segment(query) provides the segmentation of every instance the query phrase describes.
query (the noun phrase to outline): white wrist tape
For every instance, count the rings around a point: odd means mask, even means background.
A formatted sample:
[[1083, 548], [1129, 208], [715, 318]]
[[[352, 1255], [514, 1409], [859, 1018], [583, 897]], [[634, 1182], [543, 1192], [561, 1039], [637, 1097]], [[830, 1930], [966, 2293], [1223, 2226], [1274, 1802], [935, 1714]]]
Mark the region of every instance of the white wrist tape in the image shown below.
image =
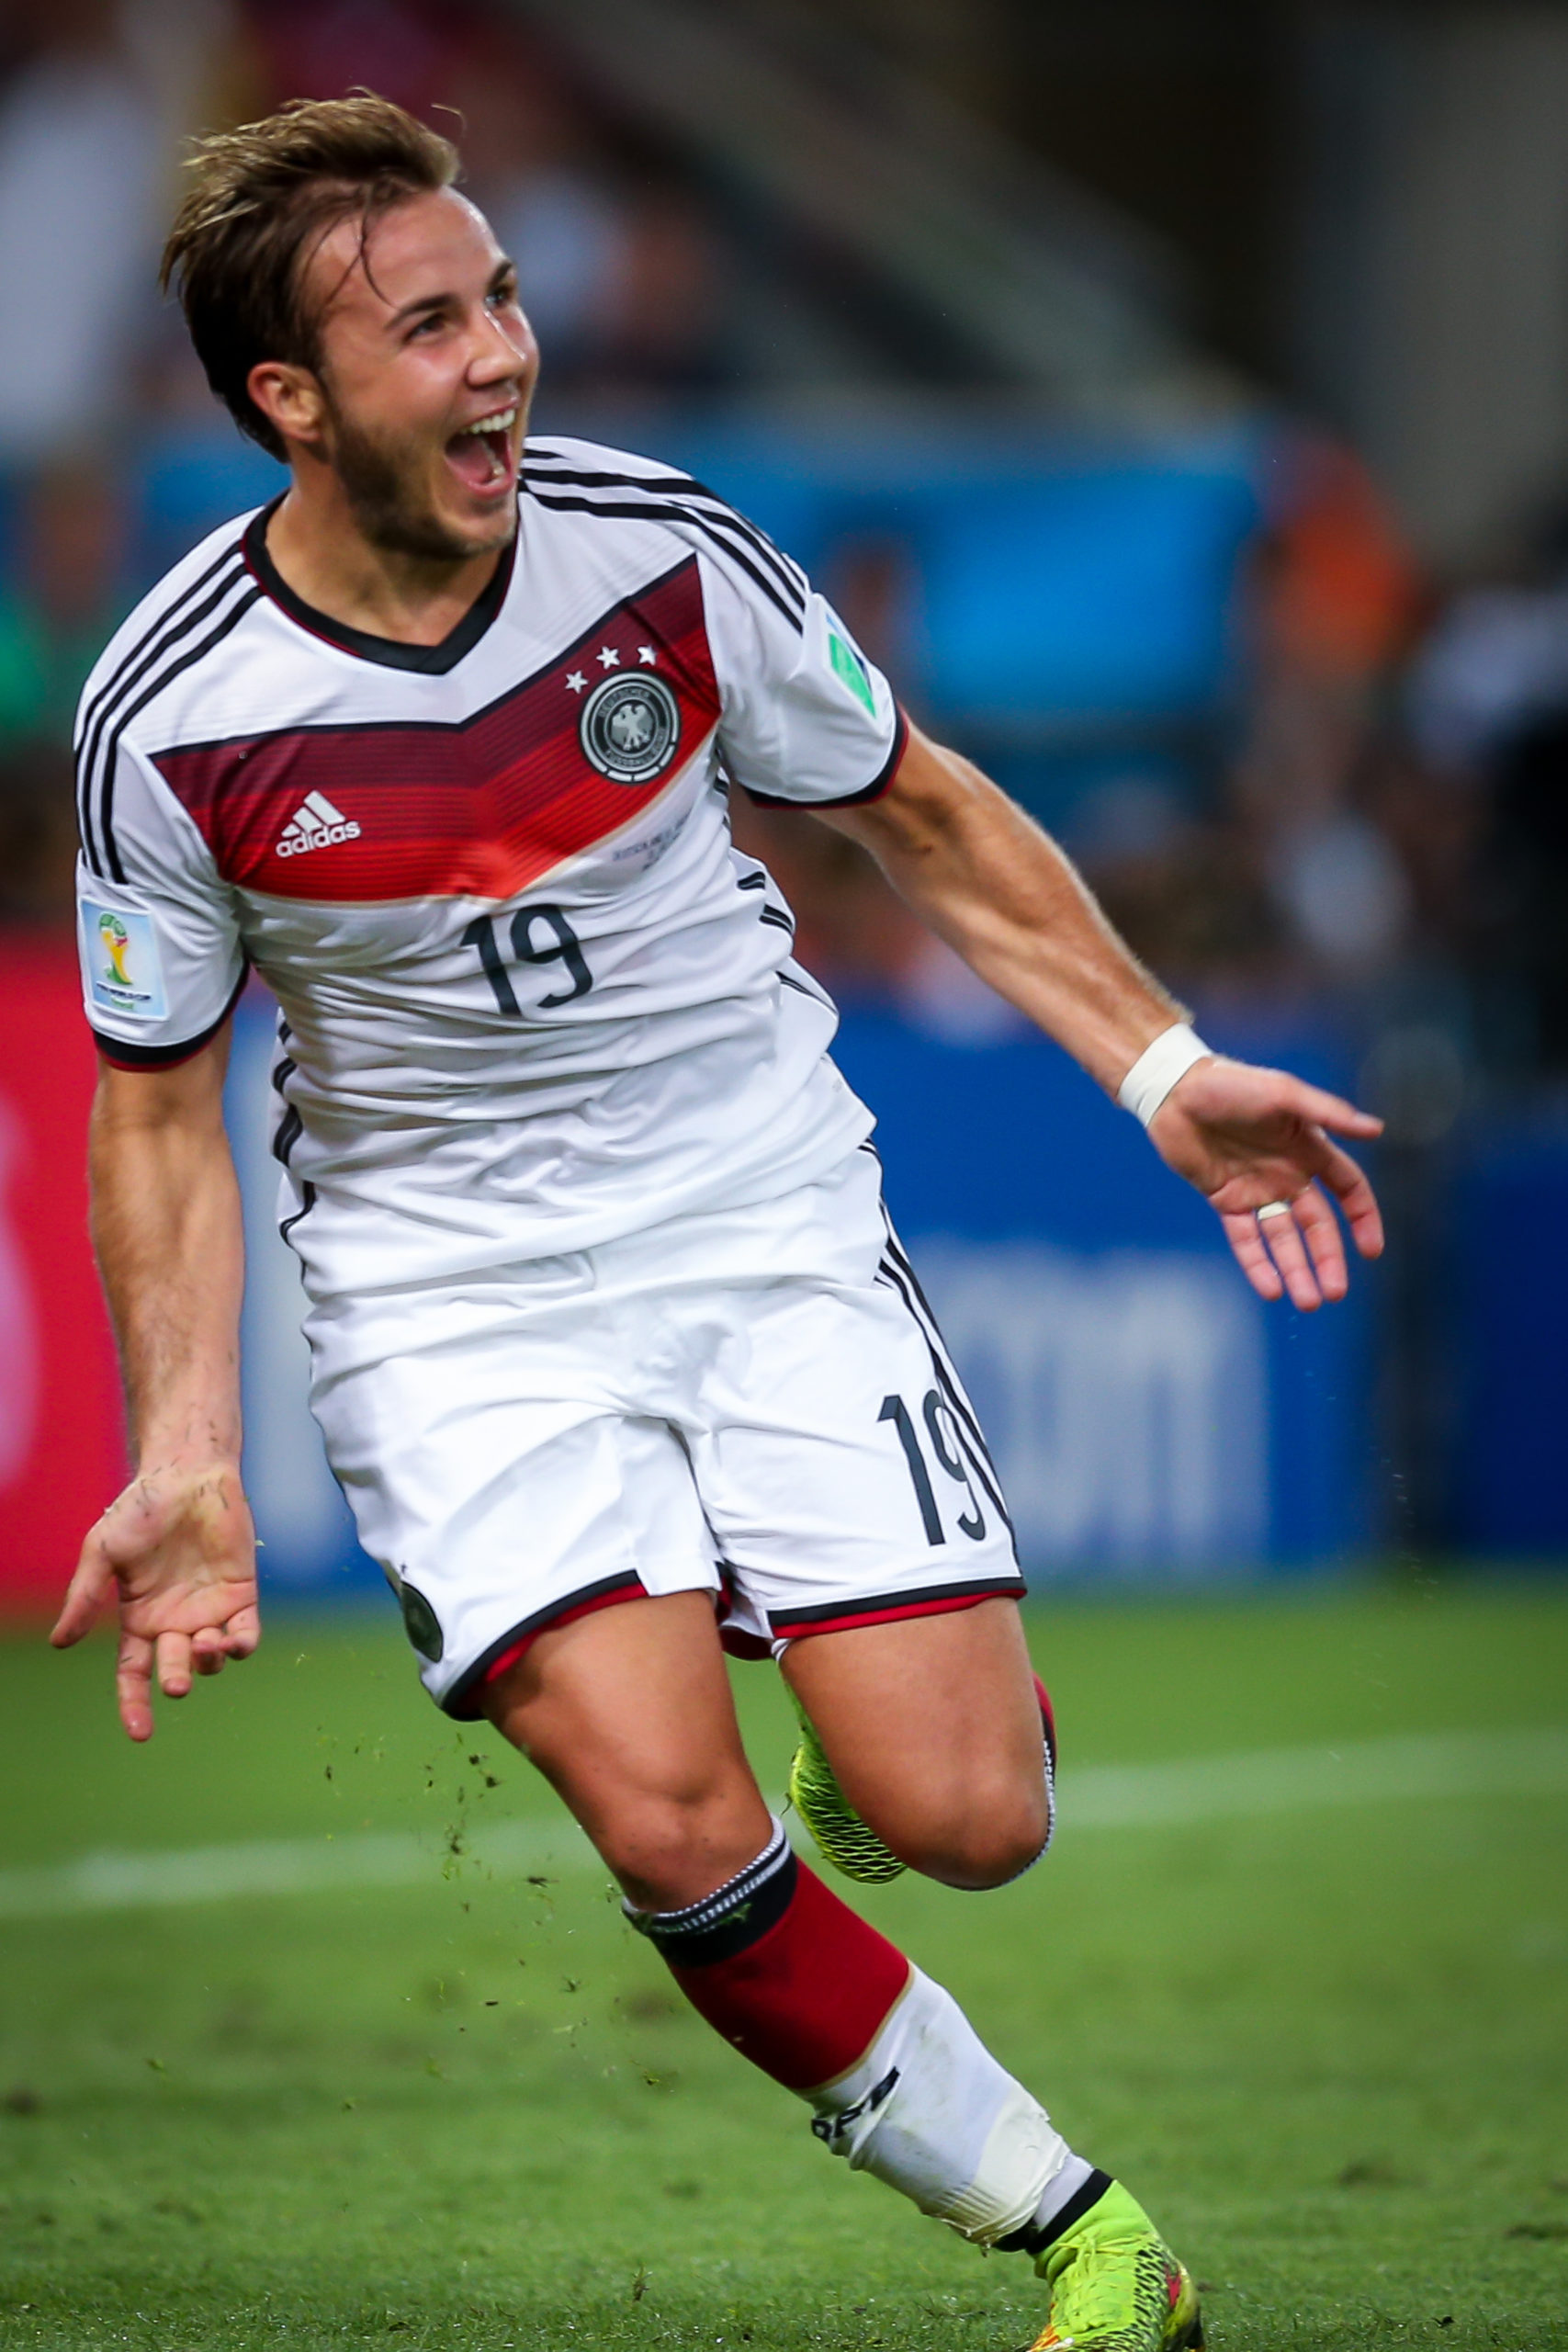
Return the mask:
[[1134, 1063], [1118, 1089], [1118, 1101], [1146, 1127], [1177, 1083], [1194, 1064], [1213, 1053], [1187, 1023], [1177, 1023], [1158, 1036]]

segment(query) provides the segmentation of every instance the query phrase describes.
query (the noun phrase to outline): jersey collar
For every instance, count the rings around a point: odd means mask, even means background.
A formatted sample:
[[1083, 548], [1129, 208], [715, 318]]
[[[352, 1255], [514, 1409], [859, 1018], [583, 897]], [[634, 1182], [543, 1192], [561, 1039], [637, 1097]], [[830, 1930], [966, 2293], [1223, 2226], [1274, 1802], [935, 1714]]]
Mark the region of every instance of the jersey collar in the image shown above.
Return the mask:
[[489, 582], [447, 636], [434, 645], [412, 644], [357, 629], [311, 606], [284, 581], [265, 544], [267, 526], [286, 493], [281, 493], [251, 519], [242, 542], [245, 561], [265, 593], [293, 621], [317, 638], [356, 657], [389, 668], [429, 674], [446, 674], [480, 641], [500, 611], [510, 584], [516, 547], [515, 535], [503, 552]]

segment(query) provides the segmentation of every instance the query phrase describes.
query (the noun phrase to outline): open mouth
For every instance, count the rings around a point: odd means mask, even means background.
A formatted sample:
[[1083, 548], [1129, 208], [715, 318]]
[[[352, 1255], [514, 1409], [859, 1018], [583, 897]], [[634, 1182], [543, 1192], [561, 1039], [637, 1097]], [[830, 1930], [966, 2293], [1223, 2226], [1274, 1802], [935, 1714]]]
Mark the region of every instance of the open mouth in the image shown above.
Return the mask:
[[513, 436], [518, 413], [516, 405], [477, 421], [452, 436], [445, 448], [447, 461], [468, 488], [478, 492], [495, 492], [511, 485], [514, 471]]

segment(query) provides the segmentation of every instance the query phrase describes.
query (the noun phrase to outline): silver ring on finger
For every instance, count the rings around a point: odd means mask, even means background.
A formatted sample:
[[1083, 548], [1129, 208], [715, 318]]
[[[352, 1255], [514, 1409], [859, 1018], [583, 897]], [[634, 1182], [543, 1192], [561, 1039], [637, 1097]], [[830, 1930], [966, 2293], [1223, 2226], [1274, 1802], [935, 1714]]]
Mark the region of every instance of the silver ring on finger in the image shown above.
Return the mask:
[[1274, 1201], [1258, 1207], [1254, 1213], [1259, 1225], [1266, 1219], [1281, 1216], [1290, 1217], [1292, 1213], [1292, 1204], [1286, 1201]]

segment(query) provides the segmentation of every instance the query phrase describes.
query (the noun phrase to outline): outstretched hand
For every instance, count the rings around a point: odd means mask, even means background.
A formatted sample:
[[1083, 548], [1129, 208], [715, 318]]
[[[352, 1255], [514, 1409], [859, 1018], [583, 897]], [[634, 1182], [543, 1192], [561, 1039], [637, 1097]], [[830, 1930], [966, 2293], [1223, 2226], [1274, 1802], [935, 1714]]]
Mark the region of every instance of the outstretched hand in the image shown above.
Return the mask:
[[1213, 1057], [1195, 1064], [1178, 1083], [1150, 1122], [1149, 1135], [1167, 1163], [1203, 1194], [1219, 1216], [1233, 1250], [1252, 1286], [1264, 1299], [1277, 1300], [1284, 1292], [1303, 1312], [1344, 1296], [1348, 1286], [1345, 1252], [1331, 1199], [1337, 1203], [1360, 1256], [1374, 1259], [1384, 1246], [1382, 1220], [1371, 1186], [1358, 1165], [1330, 1138], [1334, 1134], [1370, 1140], [1382, 1133], [1382, 1121], [1282, 1071]]
[[253, 1522], [235, 1466], [226, 1461], [194, 1468], [153, 1468], [132, 1481], [89, 1532], [51, 1641], [58, 1647], [70, 1646], [85, 1635], [113, 1592], [118, 1591], [120, 1631], [117, 1674], [119, 1717], [129, 1736], [141, 1743], [152, 1735], [152, 1681], [155, 1667], [159, 1689], [170, 1700], [187, 1695], [195, 1675], [216, 1675], [230, 1657], [249, 1657], [259, 1640]]

